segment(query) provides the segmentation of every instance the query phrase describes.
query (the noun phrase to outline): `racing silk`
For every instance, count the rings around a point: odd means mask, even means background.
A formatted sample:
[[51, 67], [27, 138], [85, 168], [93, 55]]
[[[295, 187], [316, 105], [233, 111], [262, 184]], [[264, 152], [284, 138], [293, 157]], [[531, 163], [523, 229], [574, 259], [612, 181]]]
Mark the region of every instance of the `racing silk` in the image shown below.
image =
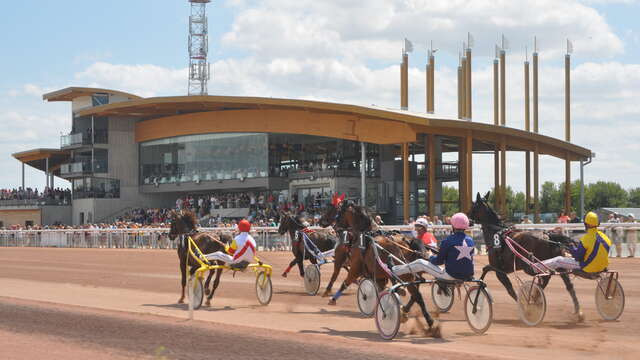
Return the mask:
[[611, 244], [610, 239], [603, 233], [595, 228], [589, 228], [584, 236], [581, 237], [580, 242], [577, 247], [570, 249], [572, 255], [580, 264], [583, 271], [592, 273], [601, 272], [608, 266], [608, 255]]
[[256, 255], [256, 245], [255, 241], [251, 235], [247, 232], [243, 232], [236, 236], [229, 247], [227, 249], [228, 253], [233, 256], [233, 263], [237, 263], [241, 261], [253, 262], [254, 258]]
[[445, 271], [451, 276], [457, 279], [466, 280], [473, 277], [474, 271], [473, 256], [475, 249], [475, 245], [471, 237], [460, 231], [449, 236], [441, 242], [438, 255], [430, 257], [429, 261], [436, 265], [445, 265]]
[[425, 245], [430, 246], [436, 248], [438, 247], [437, 240], [434, 236], [433, 233], [426, 231], [423, 235], [418, 237], [423, 243]]

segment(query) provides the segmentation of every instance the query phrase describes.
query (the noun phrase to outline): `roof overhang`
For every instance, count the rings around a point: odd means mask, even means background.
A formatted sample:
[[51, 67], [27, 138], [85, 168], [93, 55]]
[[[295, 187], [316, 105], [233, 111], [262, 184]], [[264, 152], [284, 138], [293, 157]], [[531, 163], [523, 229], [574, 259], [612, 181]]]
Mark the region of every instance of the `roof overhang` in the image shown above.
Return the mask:
[[[433, 114], [421, 114], [375, 107], [305, 100], [251, 97], [217, 96], [180, 96], [147, 98], [121, 103], [116, 103], [80, 110], [78, 116], [90, 115], [136, 117], [144, 120], [137, 124], [136, 141], [145, 141], [159, 138], [210, 132], [286, 132], [327, 136], [382, 144], [419, 141], [419, 134], [433, 134], [457, 137], [471, 136], [475, 143], [480, 141], [499, 146], [504, 143], [507, 150], [532, 151], [574, 161], [587, 159], [592, 155], [590, 150], [555, 138], [514, 128], [464, 120]], [[479, 146], [483, 151], [491, 146]], [[281, 119], [288, 119], [289, 123]]]
[[59, 169], [62, 164], [68, 160], [71, 152], [58, 149], [43, 148], [34, 149], [12, 154], [14, 158], [23, 163], [42, 171], [49, 171], [55, 174], [59, 173]]
[[43, 100], [50, 101], [71, 101], [77, 97], [86, 96], [90, 96], [97, 93], [104, 93], [114, 95], [120, 95], [128, 98], [132, 100], [142, 99], [141, 97], [129, 93], [107, 89], [97, 88], [75, 87], [67, 87], [67, 88], [44, 94], [43, 96]]

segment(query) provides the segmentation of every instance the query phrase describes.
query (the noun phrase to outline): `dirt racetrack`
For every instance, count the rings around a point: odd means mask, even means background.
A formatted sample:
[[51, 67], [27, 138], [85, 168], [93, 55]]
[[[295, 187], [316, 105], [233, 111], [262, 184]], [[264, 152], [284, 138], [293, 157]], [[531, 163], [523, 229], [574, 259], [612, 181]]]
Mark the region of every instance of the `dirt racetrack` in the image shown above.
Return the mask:
[[[637, 359], [640, 345], [636, 338], [640, 332], [640, 259], [612, 259], [611, 268], [620, 271], [627, 302], [623, 316], [616, 322], [602, 322], [595, 309], [594, 294], [595, 282], [579, 279], [574, 281], [587, 321], [578, 325], [571, 321], [572, 305], [560, 278], [553, 279], [547, 290], [548, 311], [544, 322], [536, 328], [525, 327], [518, 319], [516, 305], [492, 274], [488, 276], [489, 287], [494, 299], [494, 323], [485, 335], [473, 335], [466, 322], [458, 298], [451, 312], [440, 316], [443, 325], [444, 339], [434, 339], [408, 333], [416, 320], [404, 324], [398, 337], [390, 342], [379, 339], [373, 319], [361, 317], [357, 309], [353, 287], [340, 299], [337, 306], [327, 306], [327, 298], [306, 296], [295, 268], [285, 280], [279, 275], [291, 259], [290, 253], [266, 252], [260, 254], [264, 261], [274, 266], [274, 298], [268, 307], [257, 306], [252, 273], [224, 274], [212, 306], [195, 311], [195, 321], [187, 321], [187, 306], [175, 304], [180, 294], [177, 254], [173, 250], [18, 248], [0, 248], [0, 359], [85, 359], [126, 359], [137, 358], [160, 359], [339, 359], [431, 359], [503, 358], [524, 359], [576, 359], [580, 358]], [[322, 290], [329, 278], [332, 264], [322, 267]], [[476, 262], [478, 271], [488, 260], [478, 255]], [[339, 288], [342, 275], [333, 289]], [[425, 296], [432, 310], [430, 296]], [[426, 286], [422, 293], [429, 295]]]

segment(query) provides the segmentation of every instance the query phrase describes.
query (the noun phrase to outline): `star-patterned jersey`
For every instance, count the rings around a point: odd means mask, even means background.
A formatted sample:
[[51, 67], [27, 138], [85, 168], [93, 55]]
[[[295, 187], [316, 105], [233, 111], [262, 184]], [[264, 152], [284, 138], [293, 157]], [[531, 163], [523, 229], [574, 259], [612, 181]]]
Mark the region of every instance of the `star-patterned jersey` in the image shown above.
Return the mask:
[[463, 232], [455, 232], [442, 241], [437, 255], [430, 258], [429, 261], [436, 265], [445, 265], [445, 271], [451, 276], [457, 279], [466, 280], [472, 278], [474, 274], [473, 256], [475, 249], [475, 245], [472, 238]]

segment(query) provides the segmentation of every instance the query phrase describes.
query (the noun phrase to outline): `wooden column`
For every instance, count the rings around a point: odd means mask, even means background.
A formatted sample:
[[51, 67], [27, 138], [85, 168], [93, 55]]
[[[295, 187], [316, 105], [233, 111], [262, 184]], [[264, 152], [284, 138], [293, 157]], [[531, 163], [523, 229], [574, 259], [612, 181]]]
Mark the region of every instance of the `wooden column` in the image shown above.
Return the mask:
[[[533, 76], [532, 81], [533, 103], [532, 114], [533, 112], [533, 129], [534, 133], [538, 133], [539, 128], [538, 127], [538, 54], [537, 51], [533, 53]], [[539, 195], [539, 152], [537, 142], [535, 148], [533, 162], [533, 167], [534, 177], [533, 181], [534, 203], [534, 222], [539, 224], [540, 220]]]
[[[530, 106], [529, 97], [530, 99], [529, 90], [529, 62], [525, 60], [524, 67], [524, 76], [525, 98], [525, 130], [529, 132], [530, 130]], [[526, 150], [525, 155], [525, 185], [526, 189], [525, 194], [525, 214], [529, 215], [529, 206], [531, 199], [531, 190], [530, 192], [531, 184], [531, 175], [530, 152]]]
[[458, 159], [459, 193], [459, 207], [461, 211], [465, 208], [466, 203], [467, 187], [467, 171], [466, 144], [465, 137], [460, 137], [458, 146]]
[[435, 61], [434, 57], [433, 52], [430, 52], [429, 61], [430, 83], [430, 96], [427, 100], [427, 113], [435, 113]]
[[[494, 125], [499, 125], [499, 63], [498, 59], [494, 59], [493, 66], [493, 95], [494, 121]], [[496, 146], [494, 152], [494, 208], [499, 212], [500, 204], [499, 190], [500, 188], [500, 161], [499, 148], [500, 147]]]
[[534, 222], [539, 224], [540, 220], [539, 196], [539, 154], [538, 145], [536, 142], [533, 161], [533, 170], [534, 176], [533, 180], [534, 206]]
[[472, 93], [471, 64], [472, 60], [471, 49], [467, 47], [465, 57], [466, 57], [465, 80], [465, 115], [467, 119], [472, 120]]
[[406, 223], [409, 218], [409, 213], [410, 209], [409, 204], [410, 181], [409, 174], [409, 163], [408, 158], [409, 156], [408, 143], [402, 143], [401, 148], [401, 153], [403, 165], [403, 218]]
[[501, 202], [500, 210], [502, 215], [506, 218], [506, 141], [504, 136], [501, 137], [500, 152], [500, 164], [501, 169], [500, 192], [500, 204]]
[[[566, 142], [571, 142], [570, 129], [570, 66], [570, 55], [566, 53], [565, 58], [565, 138]], [[565, 161], [565, 213], [568, 214], [571, 210], [571, 166], [569, 154], [567, 153]]]
[[402, 110], [408, 110], [408, 55], [404, 52], [402, 56], [401, 73], [401, 103], [400, 105]]
[[463, 120], [464, 116], [464, 102], [463, 79], [463, 68], [462, 64], [458, 67], [457, 82], [458, 104], [458, 118]]
[[500, 125], [505, 126], [506, 124], [506, 94], [505, 90], [506, 79], [505, 75], [506, 71], [506, 55], [504, 50], [501, 50], [500, 53], [500, 121]]
[[473, 142], [472, 131], [468, 129], [466, 139], [466, 145], [465, 147], [466, 153], [466, 202], [463, 211], [468, 212], [471, 210], [471, 205], [473, 198], [473, 185], [472, 181], [473, 179], [472, 175], [473, 165]]
[[435, 137], [433, 134], [429, 134], [428, 137], [428, 198], [428, 202], [429, 216], [433, 217], [435, 214], [435, 190], [436, 168], [435, 143]]

